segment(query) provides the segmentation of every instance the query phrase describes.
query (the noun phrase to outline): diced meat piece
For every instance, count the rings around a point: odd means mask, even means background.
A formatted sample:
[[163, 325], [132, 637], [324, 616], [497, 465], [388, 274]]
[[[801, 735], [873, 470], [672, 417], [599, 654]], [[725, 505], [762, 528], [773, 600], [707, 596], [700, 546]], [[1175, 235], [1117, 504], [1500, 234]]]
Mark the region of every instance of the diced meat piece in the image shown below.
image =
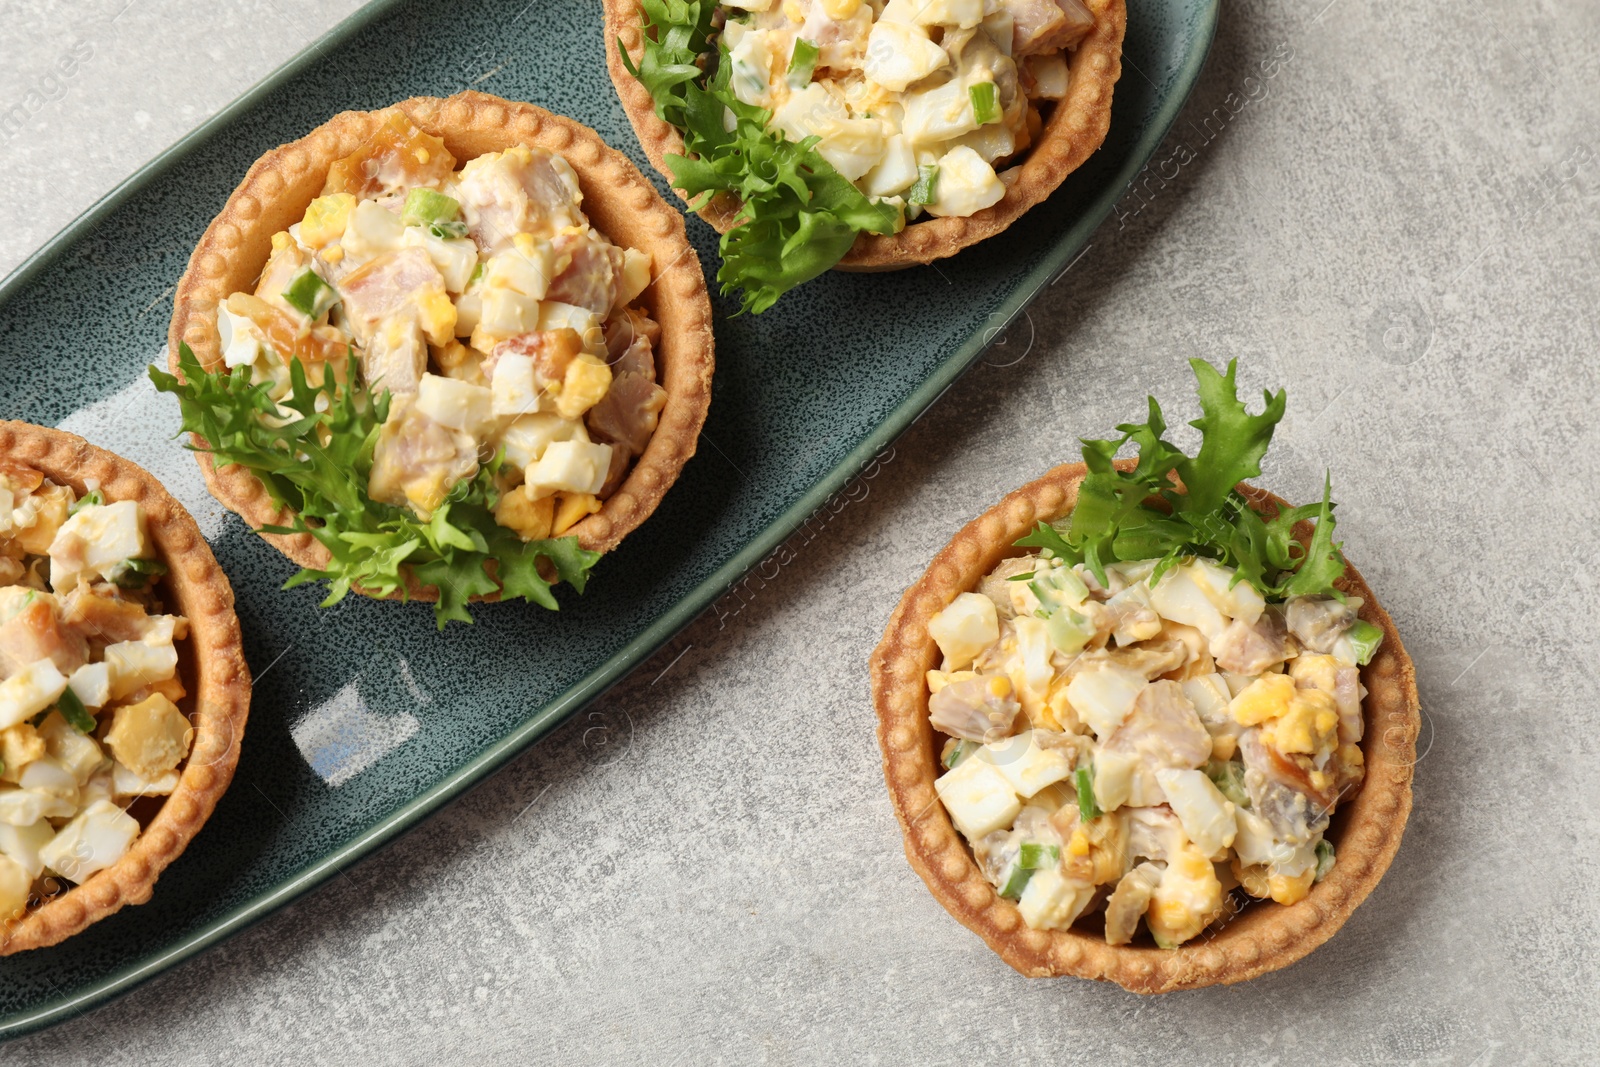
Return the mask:
[[995, 604], [997, 614], [1000, 619], [1014, 618], [1017, 613], [1011, 597], [1012, 586], [1016, 584], [1009, 579], [1015, 575], [1032, 573], [1038, 565], [1037, 559], [1029, 554], [1002, 560], [981, 582], [978, 590]]
[[1128, 835], [1127, 856], [1129, 860], [1146, 859], [1164, 863], [1180, 848], [1186, 839], [1180, 821], [1170, 807], [1162, 805], [1130, 809], [1126, 814]]
[[549, 236], [569, 226], [585, 225], [587, 221], [579, 209], [582, 197], [576, 174], [565, 160], [544, 150], [515, 146], [502, 153], [488, 153], [469, 161], [461, 172], [458, 190], [469, 234], [484, 252], [498, 251], [510, 246], [518, 232]]
[[88, 646], [83, 636], [63, 624], [54, 598], [42, 595], [36, 597], [16, 615], [0, 627], [0, 676], [8, 677], [41, 660], [50, 660], [62, 674], [69, 674], [88, 661]]
[[444, 296], [444, 280], [424, 249], [419, 247], [410, 247], [379, 255], [343, 278], [339, 287], [347, 316], [358, 343], [367, 344], [380, 325], [395, 317], [415, 317], [419, 300], [436, 293]]
[[478, 467], [476, 444], [471, 435], [443, 426], [416, 409], [410, 397], [397, 398], [379, 435], [369, 482], [369, 494], [373, 499], [403, 507], [409, 507], [425, 518], [431, 515], [456, 483], [475, 474]]
[[608, 315], [617, 297], [617, 277], [621, 269], [623, 252], [614, 246], [600, 244], [595, 238], [585, 234], [560, 234], [552, 242], [557, 259], [557, 272], [549, 288], [546, 299], [589, 309], [600, 315]]
[[639, 373], [653, 381], [657, 379], [653, 350], [659, 339], [661, 330], [659, 325], [645, 313], [631, 308], [626, 308], [611, 317], [604, 326], [604, 336], [607, 348], [607, 358], [615, 376], [631, 373]]
[[322, 193], [348, 192], [361, 198], [380, 197], [418, 186], [435, 186], [454, 171], [456, 161], [440, 139], [422, 131], [399, 112], [391, 115], [377, 132], [365, 140], [355, 152], [331, 165]]
[[534, 382], [537, 391], [563, 382], [568, 368], [583, 350], [583, 341], [576, 331], [567, 328], [532, 332], [507, 339], [497, 344], [488, 359], [483, 361], [482, 370], [485, 377], [492, 380], [499, 358], [506, 354], [528, 357], [533, 360]]
[[251, 294], [240, 292], [228, 296], [225, 307], [234, 314], [247, 319], [257, 327], [267, 342], [284, 360], [297, 359], [303, 363], [313, 384], [321, 383], [321, 366], [328, 363], [334, 367], [336, 376], [342, 374], [348, 352], [348, 345], [342, 333], [336, 328], [326, 325], [306, 328], [304, 317], [284, 311]]
[[1188, 650], [1183, 642], [1175, 640], [1153, 640], [1124, 648], [1104, 649], [1086, 652], [1076, 658], [1068, 669], [1068, 675], [1073, 676], [1083, 671], [1113, 666], [1140, 673], [1148, 679], [1155, 679], [1182, 666], [1188, 658]]
[[1287, 633], [1281, 614], [1270, 608], [1261, 614], [1254, 625], [1248, 625], [1241, 619], [1235, 619], [1209, 645], [1219, 671], [1256, 676], [1288, 658]]
[[930, 722], [935, 729], [954, 737], [983, 742], [995, 741], [1010, 736], [1020, 706], [1015, 697], [1010, 679], [1004, 675], [993, 673], [952, 683], [932, 695], [929, 702]]
[[1123, 877], [1108, 899], [1105, 914], [1105, 938], [1109, 945], [1124, 945], [1130, 943], [1161, 879], [1162, 869], [1150, 862], [1143, 862]]
[[608, 499], [623, 483], [633, 458], [627, 449], [619, 447], [613, 447], [610, 452], [610, 460], [606, 477], [597, 495], [602, 499]]
[[1136, 761], [1131, 771], [1132, 784], [1128, 802], [1136, 807], [1162, 802], [1164, 794], [1155, 778], [1155, 771], [1162, 768], [1189, 769], [1199, 767], [1210, 757], [1213, 740], [1178, 682], [1160, 680], [1152, 682], [1141, 691], [1129, 716], [1105, 741], [1104, 751], [1123, 755]]
[[624, 446], [631, 455], [642, 455], [658, 424], [660, 414], [667, 400], [667, 392], [653, 381], [638, 374], [625, 374], [614, 379], [607, 393], [588, 413], [586, 419], [588, 429], [599, 439]]
[[61, 602], [62, 619], [65, 624], [94, 641], [105, 645], [141, 640], [149, 628], [149, 618], [141, 604], [113, 596], [102, 595], [96, 588], [81, 584], [65, 595]]
[[1306, 842], [1327, 827], [1336, 796], [1324, 795], [1312, 787], [1306, 770], [1297, 763], [1278, 754], [1261, 741], [1259, 728], [1244, 732], [1239, 739], [1240, 756], [1246, 768], [1245, 787], [1251, 799], [1250, 809], [1269, 822], [1277, 836], [1290, 842]]
[[1288, 629], [1302, 645], [1320, 653], [1331, 653], [1335, 642], [1356, 620], [1360, 603], [1359, 599], [1342, 602], [1330, 597], [1297, 597], [1288, 601], [1285, 608]]
[[370, 338], [361, 353], [362, 374], [371, 388], [397, 395], [417, 393], [426, 367], [428, 351], [421, 329], [412, 322], [396, 319], [385, 324]]
[[1093, 15], [1077, 0], [1001, 0], [1001, 9], [1009, 12], [1013, 19], [1012, 54], [1017, 57], [1054, 52], [1077, 44], [1094, 25]]
[[282, 294], [292, 281], [310, 265], [310, 258], [295, 242], [282, 240], [274, 249], [263, 270], [255, 290], [255, 295], [279, 310], [299, 318], [303, 314], [285, 300]]
[[1340, 718], [1339, 731], [1340, 744], [1359, 743], [1365, 730], [1361, 704], [1365, 691], [1359, 682], [1359, 668], [1341, 666], [1336, 673], [1336, 682], [1333, 694]]

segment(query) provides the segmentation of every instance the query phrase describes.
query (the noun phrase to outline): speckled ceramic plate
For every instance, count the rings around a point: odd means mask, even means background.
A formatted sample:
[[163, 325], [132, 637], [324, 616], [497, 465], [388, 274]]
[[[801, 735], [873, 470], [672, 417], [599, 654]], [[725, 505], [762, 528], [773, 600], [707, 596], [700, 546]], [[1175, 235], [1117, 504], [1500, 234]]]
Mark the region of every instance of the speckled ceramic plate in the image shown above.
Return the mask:
[[[0, 284], [0, 415], [70, 429], [147, 467], [192, 511], [232, 580], [256, 689], [250, 731], [232, 788], [148, 905], [125, 910], [57, 947], [0, 959], [0, 1035], [15, 1035], [81, 1012], [244, 927], [377, 848], [478, 781], [583, 706], [687, 624], [871, 460], [979, 356], [1001, 327], [1069, 264], [1163, 138], [1200, 71], [1217, 19], [1217, 0], [1130, 0], [1125, 66], [1106, 144], [1022, 225], [935, 267], [880, 275], [830, 274], [794, 292], [763, 317], [729, 318], [737, 304], [717, 303], [718, 372], [704, 443], [656, 514], [597, 567], [586, 596], [563, 592], [559, 617], [524, 604], [479, 606], [476, 625], [436, 633], [429, 608], [350, 598], [332, 611], [318, 610], [316, 589], [279, 590], [295, 568], [206, 495], [195, 464], [172, 439], [177, 408], [148, 385], [143, 369], [162, 355], [173, 287], [198, 236], [256, 157], [342, 111], [473, 88], [535, 103], [588, 124], [650, 172], [606, 77], [599, 2], [382, 2], [369, 6], [130, 179]], [[694, 218], [689, 229], [709, 273], [717, 266], [713, 231]]]

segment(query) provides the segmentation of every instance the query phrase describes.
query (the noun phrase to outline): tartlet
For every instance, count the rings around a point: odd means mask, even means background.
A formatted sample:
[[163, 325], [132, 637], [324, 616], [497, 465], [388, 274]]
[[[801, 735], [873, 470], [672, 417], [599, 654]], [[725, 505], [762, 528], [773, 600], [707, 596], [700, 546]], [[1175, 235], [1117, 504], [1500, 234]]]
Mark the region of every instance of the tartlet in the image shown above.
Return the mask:
[[[231, 294], [252, 290], [274, 250], [273, 238], [298, 222], [331, 182], [329, 170], [397, 123], [441, 140], [459, 165], [490, 154], [529, 150], [559, 156], [569, 165], [581, 190], [583, 211], [597, 233], [649, 257], [649, 283], [629, 306], [641, 308], [661, 330], [655, 348], [656, 380], [667, 396], [647, 445], [594, 511], [566, 530], [586, 552], [608, 552], [650, 515], [694, 452], [708, 406], [714, 360], [710, 305], [698, 260], [687, 241], [681, 215], [668, 206], [631, 163], [584, 126], [526, 103], [514, 103], [474, 91], [444, 99], [417, 97], [379, 111], [342, 113], [301, 139], [267, 153], [254, 164], [200, 240], [177, 287], [169, 340], [169, 369], [180, 375], [181, 350], [186, 345], [207, 371], [220, 367], [224, 354], [218, 327], [219, 307]], [[310, 534], [283, 532], [293, 515], [277, 507], [256, 475], [241, 465], [217, 466], [207, 452], [208, 444], [195, 434], [198, 460], [211, 493], [293, 561], [314, 572], [328, 567], [330, 551]], [[408, 574], [405, 595], [434, 600], [438, 590]], [[470, 599], [496, 599], [495, 592]]]
[[[1076, 976], [1110, 981], [1141, 994], [1242, 981], [1295, 962], [1332, 936], [1376, 885], [1396, 853], [1411, 805], [1411, 782], [1420, 714], [1413, 668], [1390, 619], [1359, 574], [1349, 565], [1333, 587], [1346, 596], [1362, 598], [1358, 619], [1382, 631], [1381, 645], [1359, 674], [1368, 694], [1360, 707], [1366, 731], [1359, 741], [1366, 779], [1352, 797], [1342, 797], [1324, 836], [1337, 850], [1337, 862], [1295, 903], [1252, 902], [1208, 920], [1202, 935], [1174, 948], [1149, 943], [1113, 944], [1091, 927], [1032, 928], [1019, 905], [999, 894], [935, 790], [941, 762], [925, 678], [940, 665], [941, 652], [929, 627], [959, 595], [973, 591], [1002, 561], [1026, 552], [1014, 543], [1044, 523], [1070, 516], [1088, 470], [1083, 464], [1065, 464], [1012, 493], [958, 532], [901, 600], [870, 663], [885, 776], [910, 863], [940, 903], [1015, 969], [1027, 976]], [[1236, 490], [1256, 513], [1269, 517], [1288, 505], [1268, 492], [1241, 483]], [[1311, 541], [1311, 523], [1302, 520], [1293, 532], [1302, 547]], [[1131, 472], [1133, 461], [1120, 461], [1116, 468]]]
[[[68, 433], [0, 420], [0, 462], [13, 470], [30, 470], [81, 498], [93, 484], [109, 505], [132, 501], [143, 516], [150, 547], [166, 569], [164, 576], [148, 579], [166, 608], [187, 620], [187, 635], [176, 641], [178, 683], [185, 692], [175, 705], [192, 726], [192, 736], [173, 782], [117, 784], [118, 796], [127, 790], [141, 828], [120, 858], [66, 889], [31, 902], [27, 912], [0, 931], [0, 955], [52, 945], [127, 905], [148, 902], [159, 875], [185, 849], [208, 818], [234, 775], [250, 704], [251, 678], [243, 653], [231, 587], [191, 516], [150, 474], [132, 462], [95, 447]], [[117, 738], [102, 730], [106, 751], [127, 754]], [[157, 789], [172, 789], [154, 810]], [[162, 702], [148, 697], [148, 707]]]
[[[934, 262], [1001, 232], [1050, 194], [1102, 144], [1109, 127], [1113, 90], [1121, 72], [1121, 53], [1127, 18], [1125, 0], [1083, 0], [1095, 23], [1068, 58], [1070, 89], [1055, 106], [1037, 137], [1018, 162], [1007, 163], [1001, 172], [1008, 184], [1002, 200], [969, 216], [940, 217], [913, 222], [894, 234], [861, 233], [847, 254], [836, 265], [837, 269], [868, 272], [895, 270]], [[623, 106], [649, 160], [670, 183], [673, 177], [664, 157], [685, 152], [682, 134], [656, 113], [651, 94], [624, 65], [624, 50], [636, 64], [642, 51], [642, 8], [639, 0], [605, 0], [607, 66]], [[723, 194], [702, 206], [698, 214], [721, 233], [731, 229], [741, 206], [734, 196]]]

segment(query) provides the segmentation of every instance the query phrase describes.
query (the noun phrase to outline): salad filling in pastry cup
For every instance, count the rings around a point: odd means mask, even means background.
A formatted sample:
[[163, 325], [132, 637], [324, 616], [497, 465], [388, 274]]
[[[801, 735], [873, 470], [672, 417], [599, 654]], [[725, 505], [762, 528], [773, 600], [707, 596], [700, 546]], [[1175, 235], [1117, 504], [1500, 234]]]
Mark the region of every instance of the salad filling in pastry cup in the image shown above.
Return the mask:
[[691, 0], [605, 0], [608, 69], [650, 161], [722, 235], [723, 291], [741, 288], [746, 309], [760, 312], [789, 289], [831, 268], [877, 272], [930, 263], [1004, 230], [1054, 190], [1101, 145], [1107, 132], [1126, 22], [1125, 0]]
[[587, 128], [529, 105], [470, 92], [446, 99], [416, 98], [377, 112], [348, 112], [258, 160], [203, 236], [177, 289], [167, 374], [151, 369], [158, 388], [177, 394], [210, 490], [303, 569], [291, 582], [326, 579], [332, 604], [348, 592], [434, 599], [437, 619], [470, 621], [468, 600], [519, 597], [555, 609], [552, 583], [563, 580], [581, 592], [592, 564], [651, 514], [694, 450], [709, 402], [713, 362], [710, 306], [702, 273], [676, 213], [628, 161]]
[[189, 514], [144, 469], [62, 432], [0, 420], [0, 955], [53, 944], [125, 906], [147, 901], [160, 874], [190, 843], [231, 781], [247, 716], [251, 687], [230, 585]]
[[[1292, 963], [1332, 936], [1388, 869], [1406, 822], [1420, 713], [1412, 667], [1389, 618], [1335, 543], [1331, 500], [1295, 507], [1248, 484], [1286, 407], [1284, 393], [1267, 394], [1265, 413], [1252, 415], [1237, 398], [1234, 365], [1224, 375], [1195, 359], [1202, 408], [1200, 453], [1190, 458], [1163, 439], [1165, 425], [1153, 397], [1147, 424], [1121, 427], [1122, 439], [1084, 442], [1085, 463], [1062, 466], [1012, 494], [957, 535], [902, 600], [871, 663], [886, 777], [912, 865], [944, 907], [1026, 976], [1069, 975], [1110, 980], [1141, 994], [1240, 981]], [[1112, 460], [1130, 440], [1139, 446], [1138, 460]]]

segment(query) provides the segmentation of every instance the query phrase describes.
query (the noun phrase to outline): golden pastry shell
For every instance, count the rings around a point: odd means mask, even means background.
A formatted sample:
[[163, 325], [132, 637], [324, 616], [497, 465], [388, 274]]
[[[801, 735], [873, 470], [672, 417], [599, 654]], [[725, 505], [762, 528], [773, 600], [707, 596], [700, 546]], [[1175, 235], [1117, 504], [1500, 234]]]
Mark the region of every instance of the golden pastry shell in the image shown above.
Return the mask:
[[[1071, 511], [1086, 470], [1082, 464], [1066, 464], [1015, 491], [959, 531], [902, 598], [870, 663], [884, 773], [911, 865], [944, 908], [1024, 976], [1068, 975], [1109, 981], [1144, 994], [1243, 981], [1296, 962], [1331, 937], [1375, 887], [1396, 853], [1409, 811], [1421, 711], [1413, 667], [1392, 622], [1353, 566], [1340, 581], [1341, 591], [1364, 598], [1359, 617], [1384, 629], [1384, 641], [1360, 678], [1370, 692], [1363, 705], [1366, 778], [1358, 792], [1340, 805], [1327, 836], [1337, 847], [1337, 864], [1304, 900], [1289, 906], [1257, 901], [1179, 948], [1167, 950], [1148, 945], [1110, 946], [1095, 932], [1074, 928], [1052, 931], [1029, 929], [1016, 906], [993, 891], [933, 790], [940, 760], [929, 719], [925, 671], [937, 666], [939, 653], [927, 625], [958, 593], [971, 590], [1001, 559], [1025, 552], [1012, 545], [1040, 520], [1053, 520]], [[1253, 507], [1271, 513], [1284, 502], [1261, 489], [1240, 485]], [[1309, 537], [1309, 525], [1302, 523], [1296, 536]]]
[[189, 618], [189, 638], [180, 644], [180, 665], [186, 661], [194, 682], [182, 704], [196, 731], [177, 787], [120, 860], [46, 902], [0, 930], [0, 955], [52, 945], [128, 905], [147, 902], [162, 871], [183, 852], [211, 814], [231, 780], [238, 761], [252, 691], [231, 586], [190, 514], [144, 468], [70, 434], [11, 421], [0, 421], [0, 457], [19, 461], [83, 495], [88, 480], [97, 480], [108, 501], [136, 501], [144, 512], [151, 540], [169, 569], [162, 592], [169, 610]]
[[[518, 144], [547, 149], [563, 156], [579, 176], [584, 210], [596, 228], [619, 246], [632, 247], [651, 255], [655, 277], [638, 301], [662, 327], [656, 354], [659, 381], [669, 396], [652, 439], [623, 482], [596, 513], [581, 520], [571, 531], [586, 550], [609, 551], [651, 514], [693, 453], [709, 406], [714, 360], [711, 307], [698, 257], [687, 241], [682, 215], [666, 203], [636, 167], [589, 128], [535, 106], [468, 91], [448, 98], [416, 97], [376, 112], [344, 112], [300, 139], [266, 153], [251, 168], [201, 238], [178, 285], [169, 337], [169, 368], [177, 374], [179, 342], [187, 342], [205, 368], [221, 362], [216, 307], [235, 291], [252, 291], [270, 253], [272, 235], [300, 220], [311, 200], [320, 194], [331, 163], [352, 153], [397, 109], [428, 134], [440, 137], [459, 162]], [[254, 528], [288, 523], [254, 474], [238, 465], [218, 470], [203, 450], [196, 455], [211, 494]], [[329, 563], [328, 549], [309, 535], [261, 535], [299, 566], [322, 570]], [[412, 597], [434, 599], [438, 591], [413, 584]]]
[[[908, 225], [894, 235], [861, 234], [837, 267], [842, 270], [870, 272], [902, 269], [946, 258], [1005, 229], [1049, 195], [1103, 143], [1109, 126], [1113, 90], [1121, 71], [1121, 53], [1127, 18], [1125, 0], [1084, 0], [1096, 24], [1068, 57], [1070, 77], [1068, 97], [1058, 102], [1038, 140], [1027, 150], [1021, 163], [1001, 173], [1010, 179], [1004, 197], [991, 207], [967, 217], [931, 218]], [[681, 134], [656, 114], [651, 94], [623, 65], [619, 43], [636, 63], [642, 53], [642, 9], [638, 0], [604, 0], [607, 66], [624, 109], [650, 162], [670, 182], [672, 177], [663, 157], [686, 152]], [[741, 206], [736, 198], [723, 195], [697, 212], [720, 233], [730, 229]]]

